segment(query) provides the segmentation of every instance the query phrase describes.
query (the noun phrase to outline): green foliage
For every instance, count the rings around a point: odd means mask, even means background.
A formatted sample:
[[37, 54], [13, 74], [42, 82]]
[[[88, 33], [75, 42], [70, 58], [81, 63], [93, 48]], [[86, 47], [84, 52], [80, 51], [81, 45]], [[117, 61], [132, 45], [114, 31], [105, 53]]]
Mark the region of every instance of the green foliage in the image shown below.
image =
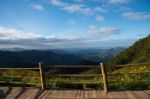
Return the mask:
[[150, 34], [148, 37], [138, 40], [140, 41], [135, 42], [135, 44], [131, 46], [116, 56], [109, 61], [108, 63], [110, 66], [118, 64], [122, 64], [137, 63], [150, 63]]
[[20, 82], [23, 84], [27, 84], [36, 85], [40, 84], [39, 71], [31, 70], [0, 70], [0, 81], [4, 81], [6, 83], [10, 83], [15, 82], [15, 84], [18, 84]]
[[114, 90], [128, 90], [126, 89], [135, 90], [146, 89], [150, 89], [150, 84], [148, 83], [144, 83], [146, 82], [142, 83], [144, 82], [139, 82], [135, 83], [110, 83], [109, 85], [109, 89]]

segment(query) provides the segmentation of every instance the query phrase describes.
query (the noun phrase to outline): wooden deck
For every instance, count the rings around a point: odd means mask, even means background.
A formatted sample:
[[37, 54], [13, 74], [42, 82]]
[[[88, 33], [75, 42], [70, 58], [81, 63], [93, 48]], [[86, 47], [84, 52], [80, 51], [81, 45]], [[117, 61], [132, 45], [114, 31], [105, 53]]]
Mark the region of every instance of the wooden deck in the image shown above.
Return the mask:
[[47, 90], [43, 91], [37, 88], [25, 87], [26, 88], [20, 87], [0, 87], [0, 99], [150, 99], [150, 90], [133, 91], [116, 91], [110, 92], [107, 94], [106, 95], [103, 91], [91, 90]]

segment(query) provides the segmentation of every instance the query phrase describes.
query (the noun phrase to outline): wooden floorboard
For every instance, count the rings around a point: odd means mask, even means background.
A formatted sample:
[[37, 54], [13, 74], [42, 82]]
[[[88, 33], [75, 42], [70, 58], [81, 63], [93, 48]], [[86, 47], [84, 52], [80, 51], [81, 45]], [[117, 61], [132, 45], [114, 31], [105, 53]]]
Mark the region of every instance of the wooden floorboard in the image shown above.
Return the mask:
[[97, 97], [99, 97], [103, 99], [107, 99], [107, 97], [108, 99], [107, 94], [102, 91], [97, 91]]
[[150, 90], [131, 91], [113, 91], [106, 93], [102, 92], [104, 91], [94, 90], [42, 90], [38, 88], [34, 88], [28, 87], [25, 88], [21, 87], [0, 87], [0, 99], [150, 99]]
[[139, 98], [140, 99], [150, 99], [150, 95], [146, 93], [144, 92], [146, 91], [134, 91], [134, 92]]
[[88, 98], [86, 99], [91, 98], [96, 99], [97, 98], [97, 94], [96, 90], [87, 90], [89, 91], [85, 91], [85, 98]]
[[150, 95], [150, 90], [144, 90], [146, 93]]
[[126, 91], [126, 93], [130, 99], [139, 99], [139, 97], [132, 91]]
[[7, 94], [9, 95], [6, 95], [5, 99], [12, 99], [15, 98], [13, 99], [17, 98], [16, 99], [23, 93], [24, 89], [25, 88], [17, 87], [13, 87], [10, 92], [10, 93]]

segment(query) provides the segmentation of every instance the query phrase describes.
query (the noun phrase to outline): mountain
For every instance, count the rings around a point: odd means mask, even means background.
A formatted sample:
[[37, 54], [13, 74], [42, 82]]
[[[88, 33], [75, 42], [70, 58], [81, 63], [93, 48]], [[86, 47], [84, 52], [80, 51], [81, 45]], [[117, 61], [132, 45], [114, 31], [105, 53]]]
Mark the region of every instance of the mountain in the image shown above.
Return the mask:
[[[22, 49], [17, 51], [13, 50], [7, 51], [0, 51], [0, 67], [37, 67], [39, 62], [43, 61], [46, 65], [49, 64], [54, 65], [61, 64], [65, 65], [76, 64], [99, 64], [99, 62], [104, 62], [110, 60], [113, 56], [117, 55], [120, 51], [125, 50], [122, 48], [113, 48], [109, 49], [65, 49], [41, 50], [22, 50]], [[19, 49], [18, 47], [17, 49]]]
[[150, 35], [146, 37], [142, 39], [141, 39], [131, 46], [117, 55], [118, 56], [113, 57], [108, 63], [110, 65], [121, 64], [136, 63], [150, 63]]
[[105, 62], [109, 60], [113, 57], [117, 55], [119, 53], [125, 49], [121, 47], [117, 47], [115, 48], [106, 49], [94, 48], [80, 49], [69, 50], [69, 49], [64, 51], [64, 52], [78, 56], [83, 58], [84, 59], [94, 62], [98, 63], [99, 64], [101, 62]]
[[64, 55], [55, 53], [51, 51], [44, 51], [30, 50], [32, 51], [28, 50], [30, 51], [20, 51], [16, 52], [6, 51], [0, 51], [0, 66], [3, 67], [10, 67], [8, 66], [16, 67], [20, 67], [18, 66], [25, 67], [30, 67], [28, 66], [36, 67], [38, 64], [38, 62], [44, 61], [45, 64], [75, 64], [79, 62], [85, 59], [83, 59], [79, 57], [74, 55], [66, 54]]
[[13, 48], [1, 48], [0, 51], [10, 51], [14, 52], [19, 51], [24, 51], [28, 49], [23, 48], [15, 47]]

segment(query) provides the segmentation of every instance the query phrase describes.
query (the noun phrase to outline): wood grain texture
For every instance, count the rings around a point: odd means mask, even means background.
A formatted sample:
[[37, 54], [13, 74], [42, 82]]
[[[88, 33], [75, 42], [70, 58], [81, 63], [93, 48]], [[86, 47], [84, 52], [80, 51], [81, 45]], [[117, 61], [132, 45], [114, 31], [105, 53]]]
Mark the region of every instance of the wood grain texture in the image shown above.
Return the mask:
[[44, 91], [38, 88], [28, 87], [0, 87], [0, 99], [150, 99], [150, 90], [131, 91], [111, 91], [107, 93], [103, 92], [105, 91], [93, 90], [44, 90]]

